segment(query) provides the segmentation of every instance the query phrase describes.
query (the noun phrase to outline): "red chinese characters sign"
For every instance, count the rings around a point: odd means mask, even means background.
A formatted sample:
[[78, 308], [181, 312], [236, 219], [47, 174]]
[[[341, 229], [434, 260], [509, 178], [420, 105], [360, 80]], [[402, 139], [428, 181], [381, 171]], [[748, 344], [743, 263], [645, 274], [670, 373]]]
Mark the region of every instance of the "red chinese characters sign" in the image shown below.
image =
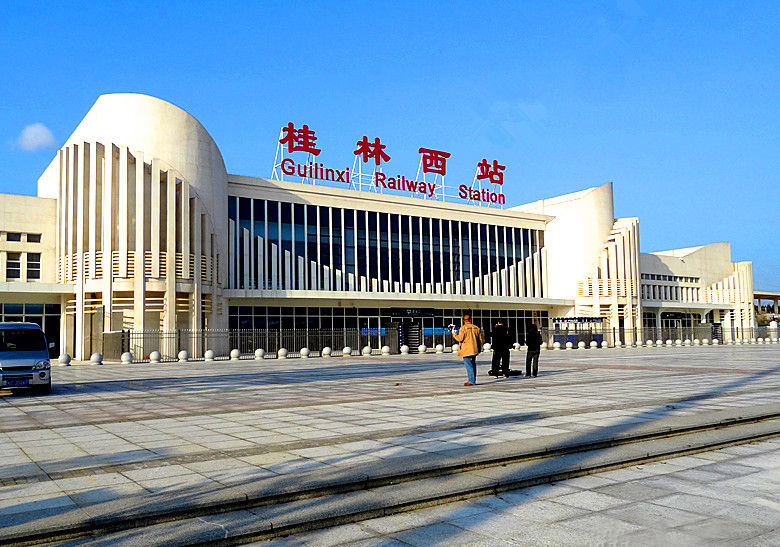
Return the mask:
[[[377, 168], [371, 176], [371, 186], [422, 194], [426, 199], [438, 194], [444, 199], [445, 193], [444, 178], [447, 173], [447, 161], [451, 154], [441, 150], [421, 147], [417, 150], [421, 154], [420, 169], [423, 174], [433, 174], [442, 177], [441, 182], [436, 178], [431, 182], [409, 179], [402, 175], [388, 176], [378, 169], [382, 164], [391, 161], [386, 147], [377, 136], [371, 140], [365, 135], [357, 142], [353, 154], [364, 163], [373, 163]], [[350, 172], [350, 168], [338, 169], [330, 169], [312, 159], [305, 164], [298, 164], [291, 158], [284, 158], [274, 166], [274, 174], [278, 166], [284, 174], [316, 179], [362, 185], [361, 177], [370, 176]], [[282, 128], [279, 140], [280, 145], [285, 146], [287, 153], [304, 152], [317, 157], [321, 151], [317, 146], [317, 137], [306, 123], [298, 128], [291, 122]], [[457, 189], [457, 198], [501, 204], [505, 204], [505, 195], [494, 191], [461, 184]], [[495, 185], [502, 185], [505, 167], [496, 160], [489, 162], [484, 157], [478, 164], [474, 182], [483, 180]], [[438, 184], [442, 186], [437, 193]], [[357, 177], [358, 183], [354, 182]]]

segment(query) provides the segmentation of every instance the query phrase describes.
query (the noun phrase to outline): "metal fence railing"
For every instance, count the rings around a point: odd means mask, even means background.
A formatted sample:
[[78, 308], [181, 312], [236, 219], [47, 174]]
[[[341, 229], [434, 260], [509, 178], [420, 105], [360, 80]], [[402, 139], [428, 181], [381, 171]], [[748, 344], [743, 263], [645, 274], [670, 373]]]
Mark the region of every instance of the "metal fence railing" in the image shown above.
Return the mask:
[[370, 347], [372, 354], [381, 354], [381, 348], [387, 345], [392, 353], [398, 353], [398, 330], [393, 328], [373, 329], [356, 329], [315, 329], [311, 330], [289, 329], [180, 329], [167, 331], [159, 330], [126, 330], [121, 332], [121, 352], [132, 352], [135, 361], [148, 361], [152, 352], [159, 351], [163, 361], [176, 360], [180, 351], [187, 350], [190, 359], [203, 359], [206, 351], [212, 350], [215, 360], [228, 359], [232, 350], [237, 349], [242, 357], [252, 357], [257, 349], [263, 349], [268, 357], [276, 357], [279, 349], [286, 348], [288, 357], [299, 357], [301, 349], [308, 348], [312, 357], [321, 355], [323, 348], [330, 347], [332, 356], [341, 356], [345, 347], [350, 347], [352, 354], [359, 355], [364, 347]]
[[726, 344], [738, 341], [759, 340], [778, 340], [780, 336], [780, 329], [767, 327], [745, 328], [737, 327], [724, 329], [719, 325], [696, 325], [698, 326], [664, 327], [651, 327], [628, 329], [616, 327], [612, 328], [586, 329], [540, 329], [544, 342], [549, 349], [553, 349], [557, 341], [564, 348], [567, 342], [571, 342], [573, 347], [577, 347], [580, 341], [589, 347], [594, 340], [600, 348], [605, 341], [609, 347], [614, 347], [618, 341], [622, 345], [644, 345], [649, 341], [656, 343], [660, 340], [665, 344], [670, 339], [674, 345], [679, 339], [682, 343], [687, 340], [692, 343], [696, 339], [701, 343], [706, 340], [709, 344], [715, 339], [721, 344]]
[[[159, 351], [163, 361], [174, 361], [181, 350], [187, 350], [190, 359], [201, 360], [207, 350], [212, 350], [215, 360], [229, 359], [232, 350], [237, 349], [243, 358], [253, 357], [256, 349], [263, 349], [267, 357], [276, 358], [280, 348], [286, 348], [288, 357], [299, 357], [301, 348], [308, 348], [312, 357], [321, 356], [323, 348], [330, 347], [332, 356], [341, 356], [343, 348], [350, 347], [352, 355], [360, 355], [364, 347], [369, 346], [373, 355], [380, 355], [382, 346], [387, 346], [392, 354], [399, 354], [399, 330], [395, 328], [352, 328], [348, 329], [227, 329], [127, 330], [121, 331], [121, 351], [132, 353], [135, 361], [148, 361], [152, 351]], [[621, 345], [645, 345], [648, 340], [655, 344], [659, 339], [665, 345], [668, 339], [673, 343], [698, 340], [709, 344], [715, 339], [721, 344], [762, 339], [771, 341], [780, 339], [780, 329], [767, 327], [722, 329], [719, 325], [701, 325], [693, 327], [624, 329], [620, 328], [570, 329], [540, 328], [545, 348], [554, 349], [556, 341], [562, 349], [570, 341], [575, 349], [581, 341], [589, 348], [594, 341], [599, 347]], [[451, 352], [454, 341], [448, 329], [437, 332], [421, 334], [420, 340], [431, 352], [440, 343], [446, 352]], [[490, 340], [489, 333], [484, 333], [486, 342]], [[412, 354], [418, 350], [410, 347]], [[517, 340], [522, 347], [524, 340]]]

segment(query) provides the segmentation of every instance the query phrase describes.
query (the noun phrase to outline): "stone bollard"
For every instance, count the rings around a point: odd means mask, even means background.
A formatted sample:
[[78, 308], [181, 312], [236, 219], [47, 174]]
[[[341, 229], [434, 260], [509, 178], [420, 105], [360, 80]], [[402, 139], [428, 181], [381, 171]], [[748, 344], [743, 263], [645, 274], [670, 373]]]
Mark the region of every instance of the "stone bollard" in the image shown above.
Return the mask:
[[99, 353], [93, 353], [90, 358], [90, 363], [94, 365], [102, 365], [103, 363], [103, 356]]
[[652, 340], [647, 340], [645, 344], [646, 347], [653, 347], [654, 343]]
[[585, 349], [585, 345], [586, 346], [584, 341], [579, 341], [577, 345], [577, 348], [580, 349]]
[[427, 346], [424, 345], [426, 344], [420, 344], [418, 347], [418, 352], [419, 354], [423, 354], [427, 353]]
[[240, 351], [237, 349], [232, 349], [230, 352], [230, 360], [233, 361], [238, 361], [240, 358]]
[[437, 344], [435, 347], [435, 353], [440, 354], [444, 352], [444, 346], [441, 344]]
[[748, 343], [750, 344], [754, 344], [756, 343], [756, 339], [755, 338], [751, 338]]
[[568, 350], [574, 349], [573, 348], [573, 343], [569, 341], [568, 340], [565, 344], [565, 349]]
[[672, 347], [674, 343], [671, 339], [667, 339], [665, 343], [666, 347]]
[[150, 353], [149, 357], [149, 361], [150, 363], [154, 363], [156, 364], [161, 362], [161, 354], [160, 352], [155, 350]]
[[604, 349], [609, 347], [608, 342], [605, 340], [603, 340], [601, 344], [601, 348]]
[[720, 341], [717, 339], [713, 339], [712, 341], [712, 345], [716, 346], [720, 344]]
[[132, 353], [128, 352], [124, 352], [120, 357], [120, 360], [122, 364], [132, 364], [133, 362], [133, 357]]
[[592, 341], [591, 341], [589, 345], [591, 349], [594, 349], [598, 347], [598, 343], [594, 340]]
[[260, 360], [264, 359], [266, 353], [264, 349], [260, 348], [259, 348], [255, 350], [254, 355], [256, 360]]
[[661, 339], [655, 341], [657, 342], [655, 343], [656, 347], [662, 347], [663, 345], [663, 340], [659, 340]]
[[189, 359], [189, 353], [185, 350], [181, 350], [178, 354], [178, 361], [181, 362], [187, 362]]
[[553, 349], [555, 350], [559, 350], [561, 349], [561, 345], [560, 342], [557, 341], [553, 343]]
[[330, 357], [331, 357], [332, 351], [331, 347], [326, 346], [322, 348], [321, 353], [321, 357], [325, 358]]
[[361, 352], [363, 356], [371, 356], [372, 352], [372, 348], [369, 346], [364, 346]]
[[288, 350], [285, 348], [279, 348], [277, 352], [277, 359], [286, 359], [288, 354]]
[[383, 345], [381, 349], [381, 355], [384, 356], [390, 356], [390, 347], [386, 345]]
[[710, 344], [709, 339], [707, 338], [703, 338], [701, 341], [701, 345], [705, 346]]
[[482, 351], [488, 352], [486, 351], [491, 351], [492, 347], [493, 346], [489, 343], [485, 343], [484, 345], [483, 343]]
[[695, 346], [699, 346], [701, 343], [699, 339], [694, 339], [693, 341], [693, 345]]
[[455, 343], [457, 344], [453, 344], [451, 348], [453, 353], [457, 353], [459, 350], [459, 344]]
[[350, 357], [352, 353], [352, 348], [349, 346], [345, 346], [342, 350], [342, 357]]
[[675, 341], [675, 345], [678, 347], [682, 347], [682, 340], [680, 339], [676, 339]]
[[308, 359], [310, 355], [310, 351], [309, 348], [303, 347], [305, 348], [301, 348], [300, 353], [300, 357], [303, 359]]
[[70, 366], [71, 361], [71, 357], [68, 353], [64, 353], [59, 356], [58, 361], [60, 366]]
[[213, 362], [214, 360], [215, 354], [213, 350], [209, 349], [207, 349], [204, 353], [204, 361], [207, 362]]
[[622, 346], [622, 342], [620, 340], [616, 340], [614, 344], [614, 347], [617, 348], [621, 348]]
[[740, 345], [742, 344], [742, 340], [740, 338], [736, 338], [733, 340], [733, 344], [736, 345]]
[[764, 339], [762, 337], [758, 337], [760, 338], [757, 338], [757, 342], [758, 344], [762, 344], [764, 343]]
[[684, 347], [685, 345], [686, 347], [691, 345], [691, 340], [689, 339], [685, 339], [683, 343]]
[[402, 345], [400, 348], [400, 353], [403, 355], [408, 355], [410, 350], [409, 346], [407, 345]]

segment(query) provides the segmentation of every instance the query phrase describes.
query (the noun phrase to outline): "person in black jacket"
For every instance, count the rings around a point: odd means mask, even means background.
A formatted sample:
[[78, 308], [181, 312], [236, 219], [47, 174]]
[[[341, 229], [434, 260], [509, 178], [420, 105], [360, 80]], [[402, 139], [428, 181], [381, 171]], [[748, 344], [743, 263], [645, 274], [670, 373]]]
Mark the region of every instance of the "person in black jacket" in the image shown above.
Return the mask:
[[509, 351], [512, 343], [510, 339], [510, 333], [506, 324], [502, 319], [498, 319], [493, 328], [491, 335], [491, 342], [493, 353], [490, 375], [495, 376], [502, 374], [507, 378], [509, 377], [509, 363], [510, 355]]
[[531, 376], [536, 377], [538, 372], [538, 364], [540, 353], [540, 349], [543, 339], [536, 324], [531, 324], [526, 337], [527, 352], [526, 357], [526, 376]]

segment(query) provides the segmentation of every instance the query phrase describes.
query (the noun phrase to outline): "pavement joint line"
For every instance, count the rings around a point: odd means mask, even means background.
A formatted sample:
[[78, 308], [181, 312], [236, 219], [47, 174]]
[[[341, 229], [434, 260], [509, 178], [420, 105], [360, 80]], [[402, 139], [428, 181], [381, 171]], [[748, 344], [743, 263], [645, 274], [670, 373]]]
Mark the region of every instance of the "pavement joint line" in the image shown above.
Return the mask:
[[[254, 408], [251, 410], [286, 410], [297, 408], [317, 407], [323, 404], [338, 404], [394, 401], [398, 399], [398, 395], [378, 398], [368, 395], [360, 399], [346, 398], [340, 401], [329, 401], [325, 403], [318, 401], [299, 401], [292, 405], [270, 403], [260, 408]], [[573, 381], [564, 383], [557, 383], [529, 386], [540, 394], [545, 391], [554, 390], [568, 386], [579, 386], [591, 384], [599, 384], [603, 385], [612, 382], [620, 382], [625, 383], [626, 378], [618, 378], [610, 380], [597, 379]], [[526, 380], [515, 380], [509, 382], [501, 381], [478, 385], [477, 393], [482, 393], [486, 391], [513, 392], [513, 386], [504, 384], [517, 384]], [[462, 389], [454, 389], [450, 391], [437, 392], [434, 396], [429, 393], [413, 393], [404, 395], [402, 399], [409, 400], [439, 396], [463, 395]], [[777, 386], [767, 386], [765, 387], [747, 387], [731, 390], [730, 393], [754, 393], [777, 390]], [[183, 418], [203, 415], [197, 411], [184, 412], [164, 414], [163, 418]], [[117, 422], [116, 417], [93, 420], [83, 421], [82, 425], [97, 425]], [[4, 427], [0, 426], [0, 433], [25, 431], [38, 429], [38, 427]], [[151, 417], [147, 416], [132, 420], [121, 420], [122, 422], [135, 423], [150, 420], [160, 419], [160, 416]], [[72, 402], [61, 401], [59, 402], [45, 402], [46, 406], [55, 407], [59, 405], [72, 404]], [[234, 410], [216, 413], [212, 416], [234, 414]], [[110, 402], [115, 403], [121, 400], [113, 398]], [[681, 374], [673, 377], [688, 376], [688, 374]], [[188, 396], [180, 393], [174, 396]], [[65, 425], [61, 427], [71, 427]]]
[[[314, 439], [265, 444], [250, 448], [207, 450], [184, 455], [168, 457], [162, 455], [139, 461], [115, 465], [97, 465], [61, 472], [45, 472], [41, 475], [9, 477], [0, 478], [0, 487], [35, 483], [61, 479], [93, 475], [100, 473], [119, 473], [130, 470], [194, 463], [218, 459], [239, 458], [274, 452], [287, 452], [300, 449], [329, 446], [352, 442], [372, 440], [380, 441], [396, 437], [443, 431], [457, 431], [474, 427], [512, 423], [533, 422], [541, 419], [565, 416], [577, 416], [615, 410], [625, 410], [640, 407], [666, 405], [672, 409], [679, 401], [665, 399], [651, 401], [637, 401], [625, 404], [597, 405], [590, 407], [579, 407], [575, 410], [541, 411], [532, 416], [517, 415], [513, 416], [497, 416], [450, 423], [389, 430], [381, 430], [363, 434], [346, 434]], [[245, 440], [225, 433], [237, 440]]]
[[[691, 442], [675, 449], [674, 442], [669, 436], [671, 425], [665, 432], [660, 429], [655, 433], [632, 437], [627, 435], [617, 444], [614, 439], [602, 446], [598, 443], [571, 444], [566, 451], [550, 451], [545, 455], [541, 453], [536, 456], [516, 457], [510, 463], [522, 465], [524, 461], [574, 455], [583, 452], [597, 454], [613, 446], [628, 445], [629, 450], [636, 449], [634, 456], [619, 455], [616, 461], [597, 462], [528, 477], [511, 479], [503, 482], [484, 476], [481, 484], [458, 491], [416, 499], [409, 503], [397, 503], [382, 507], [382, 511], [400, 512], [412, 507], [419, 507], [421, 502], [432, 505], [556, 481], [699, 452], [780, 436], [777, 424], [764, 421], [764, 431], [741, 433], [742, 429], [761, 421], [761, 416], [755, 415], [751, 417], [724, 419], [719, 423], [709, 423], [697, 427], [693, 424], [679, 428], [678, 438], [692, 435], [705, 438], [696, 445]], [[266, 499], [247, 497], [243, 500], [231, 500], [226, 503], [214, 503], [171, 511], [152, 511], [145, 515], [134, 513], [130, 516], [121, 512], [110, 518], [90, 518], [87, 522], [59, 530], [34, 528], [34, 534], [15, 534], [4, 538], [8, 545], [25, 545], [44, 540], [53, 541], [152, 526], [220, 513], [287, 503], [344, 493], [398, 486], [399, 482], [411, 482], [428, 478], [424, 470], [418, 470], [399, 480], [399, 475], [361, 479], [349, 488], [332, 484], [323, 486], [310, 485], [310, 491], [295, 491], [290, 494], [276, 495]], [[260, 538], [268, 534], [285, 535], [299, 531], [297, 526], [304, 526], [308, 529], [338, 524], [339, 519], [350, 518], [354, 521], [370, 518], [366, 511], [353, 509], [351, 515], [329, 515], [319, 520], [295, 523], [275, 527], [270, 522], [270, 529], [245, 535], [244, 537]], [[510, 460], [504, 459], [503, 464], [500, 460], [466, 463], [461, 466], [428, 470], [435, 476], [467, 473], [481, 469], [504, 467]], [[659, 441], [660, 449], [654, 444], [650, 451], [641, 443]], [[707, 432], [720, 431], [721, 437], [714, 439]], [[236, 538], [222, 545], [238, 543]]]

